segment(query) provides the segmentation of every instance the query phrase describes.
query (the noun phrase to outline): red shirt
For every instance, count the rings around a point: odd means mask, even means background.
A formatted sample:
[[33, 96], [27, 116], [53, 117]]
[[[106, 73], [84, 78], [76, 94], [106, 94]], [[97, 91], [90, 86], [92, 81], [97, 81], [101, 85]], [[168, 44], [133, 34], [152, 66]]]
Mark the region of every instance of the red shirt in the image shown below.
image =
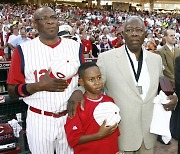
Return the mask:
[[104, 95], [101, 95], [98, 100], [93, 100], [95, 101], [88, 100], [85, 96], [85, 104], [84, 111], [82, 111], [79, 104], [76, 111], [76, 115], [71, 119], [69, 118], [68, 117], [65, 125], [65, 129], [69, 145], [74, 148], [74, 154], [115, 154], [119, 151], [118, 146], [118, 137], [120, 133], [118, 127], [117, 129], [114, 133], [109, 136], [99, 140], [89, 142], [82, 144], [77, 144], [81, 136], [84, 135], [93, 134], [98, 132], [100, 127], [93, 117], [93, 112], [95, 108], [99, 103], [108, 102], [114, 102], [112, 98], [108, 96]]
[[123, 41], [120, 37], [120, 39], [116, 39], [112, 41], [112, 43], [113, 47], [117, 48], [122, 46], [123, 45]]
[[92, 45], [90, 41], [91, 40], [82, 39], [81, 41], [83, 46], [82, 50], [84, 55], [85, 54], [86, 54], [90, 52], [91, 49], [92, 51]]
[[100, 21], [97, 19], [95, 19], [94, 22], [95, 26], [99, 26], [98, 25]]
[[3, 50], [0, 50], [0, 56], [5, 56], [5, 54]]

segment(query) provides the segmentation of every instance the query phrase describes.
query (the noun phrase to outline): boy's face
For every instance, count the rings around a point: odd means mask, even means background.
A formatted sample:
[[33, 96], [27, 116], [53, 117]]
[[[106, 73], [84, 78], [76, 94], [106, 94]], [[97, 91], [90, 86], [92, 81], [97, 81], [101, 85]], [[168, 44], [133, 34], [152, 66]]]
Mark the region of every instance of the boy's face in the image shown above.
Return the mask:
[[80, 79], [79, 80], [79, 84], [85, 88], [86, 90], [86, 95], [90, 97], [91, 98], [97, 98], [101, 92], [103, 86], [103, 82], [102, 80], [100, 71], [98, 67], [94, 66], [89, 68], [84, 71], [84, 76]]

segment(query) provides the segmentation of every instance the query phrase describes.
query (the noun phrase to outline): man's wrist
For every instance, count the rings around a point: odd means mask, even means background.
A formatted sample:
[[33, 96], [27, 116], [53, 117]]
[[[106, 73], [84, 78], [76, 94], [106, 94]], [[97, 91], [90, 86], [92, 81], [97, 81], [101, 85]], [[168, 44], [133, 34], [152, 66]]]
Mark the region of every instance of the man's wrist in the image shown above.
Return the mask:
[[27, 88], [27, 84], [19, 84], [15, 86], [15, 93], [20, 97], [26, 97], [32, 95], [28, 92]]

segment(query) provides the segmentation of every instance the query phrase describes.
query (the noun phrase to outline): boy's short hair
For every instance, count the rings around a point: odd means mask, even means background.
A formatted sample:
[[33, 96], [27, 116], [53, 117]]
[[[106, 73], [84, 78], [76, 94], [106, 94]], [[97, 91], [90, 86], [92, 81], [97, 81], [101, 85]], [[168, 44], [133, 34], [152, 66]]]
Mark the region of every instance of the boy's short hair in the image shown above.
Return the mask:
[[78, 71], [79, 78], [82, 78], [84, 75], [84, 71], [88, 68], [93, 67], [95, 67], [93, 66], [98, 67], [96, 63], [94, 62], [84, 62], [86, 63], [82, 63], [79, 68]]

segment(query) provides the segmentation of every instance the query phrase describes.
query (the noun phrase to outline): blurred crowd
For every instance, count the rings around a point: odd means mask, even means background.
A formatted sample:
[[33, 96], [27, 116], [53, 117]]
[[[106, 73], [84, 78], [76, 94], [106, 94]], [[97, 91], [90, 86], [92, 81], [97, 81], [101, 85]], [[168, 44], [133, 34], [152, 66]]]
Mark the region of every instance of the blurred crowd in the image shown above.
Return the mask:
[[[65, 37], [70, 38], [82, 43], [83, 47], [83, 53], [86, 58], [96, 58], [100, 52], [104, 52], [113, 48], [118, 48], [124, 44], [122, 33], [123, 29], [123, 24], [125, 20], [128, 16], [137, 15], [141, 17], [144, 23], [147, 28], [147, 36], [144, 42], [144, 47], [151, 52], [155, 52], [165, 44], [166, 42], [164, 38], [164, 30], [168, 28], [173, 28], [176, 32], [175, 36], [177, 41], [176, 43], [176, 47], [180, 48], [180, 15], [174, 13], [170, 13], [166, 14], [153, 12], [144, 11], [140, 11], [132, 12], [116, 10], [108, 11], [104, 9], [96, 9], [80, 8], [76, 6], [66, 6], [55, 4], [56, 5], [48, 4], [44, 4], [51, 6], [56, 12], [58, 17], [59, 23], [59, 37]], [[13, 49], [18, 45], [26, 41], [28, 41], [38, 36], [38, 31], [34, 28], [33, 23], [33, 14], [37, 7], [36, 5], [28, 4], [8, 4], [1, 4], [0, 7], [0, 61], [10, 60], [13, 53]]]

